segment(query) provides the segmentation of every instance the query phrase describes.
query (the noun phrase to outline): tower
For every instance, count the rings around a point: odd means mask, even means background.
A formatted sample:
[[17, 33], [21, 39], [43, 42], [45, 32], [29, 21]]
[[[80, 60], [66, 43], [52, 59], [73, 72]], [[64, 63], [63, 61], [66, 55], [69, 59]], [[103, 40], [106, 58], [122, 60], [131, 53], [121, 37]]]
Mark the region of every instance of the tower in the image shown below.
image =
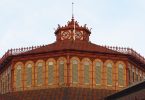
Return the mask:
[[56, 38], [56, 40], [57, 42], [62, 41], [67, 41], [65, 40], [70, 41], [83, 41], [88, 42], [89, 41], [89, 37], [91, 33], [91, 30], [88, 29], [88, 27], [86, 27], [86, 23], [84, 26], [80, 26], [77, 21], [76, 22], [74, 18], [72, 18], [71, 21], [68, 21], [67, 25], [63, 26], [58, 25], [58, 27], [55, 32]]

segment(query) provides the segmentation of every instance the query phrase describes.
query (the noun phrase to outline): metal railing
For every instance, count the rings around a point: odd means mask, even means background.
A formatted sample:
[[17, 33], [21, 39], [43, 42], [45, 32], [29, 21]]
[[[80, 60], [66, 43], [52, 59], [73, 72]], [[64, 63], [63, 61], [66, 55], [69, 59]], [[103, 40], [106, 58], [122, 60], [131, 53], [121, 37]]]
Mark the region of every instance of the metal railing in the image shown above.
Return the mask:
[[21, 48], [13, 49], [8, 50], [2, 57], [1, 59], [0, 57], [0, 64], [8, 57], [14, 55], [19, 55], [17, 54], [23, 53], [28, 51], [33, 50], [37, 48], [39, 48], [43, 46], [44, 46], [43, 44], [42, 46], [38, 46], [26, 47]]
[[145, 58], [138, 53], [134, 50], [131, 48], [127, 48], [119, 47], [107, 46], [103, 46], [105, 47], [112, 50], [125, 54], [128, 54], [136, 58], [145, 64]]
[[[108, 46], [104, 46], [104, 47], [112, 50], [115, 51], [125, 54], [128, 54], [136, 58], [141, 61], [145, 64], [145, 58], [135, 51], [133, 49], [129, 48], [118, 47]], [[1, 59], [0, 57], [0, 64], [9, 56], [15, 55], [26, 52], [31, 50], [35, 50], [34, 49], [42, 47], [43, 46], [33, 46], [31, 47], [27, 47], [15, 49], [11, 49], [6, 52], [2, 57]]]

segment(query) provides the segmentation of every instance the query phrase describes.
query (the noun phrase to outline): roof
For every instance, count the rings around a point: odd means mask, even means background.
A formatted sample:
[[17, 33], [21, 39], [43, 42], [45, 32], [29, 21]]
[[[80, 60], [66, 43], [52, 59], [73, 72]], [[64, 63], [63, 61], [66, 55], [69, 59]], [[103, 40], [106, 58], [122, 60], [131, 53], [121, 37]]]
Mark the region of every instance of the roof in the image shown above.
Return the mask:
[[134, 59], [139, 62], [143, 67], [145, 64], [145, 58], [132, 49], [128, 48], [117, 47], [107, 46], [103, 46], [97, 45], [87, 41], [80, 41], [68, 40], [64, 40], [62, 41], [54, 42], [54, 43], [46, 45], [40, 46], [36, 46], [21, 48], [8, 50], [3, 56], [0, 60], [0, 68], [4, 66], [4, 64], [9, 62], [13, 57], [13, 56], [18, 55], [16, 56], [24, 55], [44, 53], [60, 51], [72, 51], [89, 52], [97, 53], [108, 54], [122, 54], [127, 56], [131, 58], [129, 59]]
[[114, 90], [97, 89], [83, 88], [69, 88], [63, 87], [61, 88], [51, 88], [47, 89], [33, 90], [23, 91], [17, 92], [13, 92], [1, 95], [0, 96], [0, 100], [103, 100], [103, 98], [115, 92]]
[[[142, 90], [145, 89], [145, 80], [144, 80], [140, 82], [137, 82], [137, 83], [125, 88], [125, 89], [122, 90], [116, 93], [112, 94], [107, 97], [106, 96], [106, 100], [116, 100], [118, 98], [124, 97], [128, 95], [130, 95], [134, 93]], [[144, 97], [145, 97], [145, 96], [144, 95]]]
[[39, 47], [41, 48], [37, 48], [33, 50], [32, 50], [22, 53], [23, 55], [30, 54], [44, 53], [54, 51], [52, 52], [57, 51], [72, 50], [76, 51], [80, 51], [84, 52], [82, 51], [90, 52], [105, 53], [117, 54], [121, 54], [122, 53], [112, 50], [111, 50], [102, 46], [94, 44], [90, 42], [82, 41], [67, 40], [63, 40], [63, 41], [56, 42], [45, 46]]
[[32, 54], [45, 53], [50, 52], [63, 51], [67, 50], [65, 51], [72, 51], [89, 52], [97, 53], [110, 54], [123, 54], [129, 56], [139, 62], [144, 66], [145, 64], [145, 58], [132, 49], [128, 48], [117, 47], [107, 46], [102, 46], [94, 44], [90, 42], [84, 41], [65, 40], [62, 41], [56, 42], [55, 42], [51, 44], [40, 46], [36, 46], [21, 48], [8, 50], [3, 56], [0, 60], [0, 68], [6, 63], [10, 60], [11, 60], [13, 56], [18, 55], [18, 56], [21, 55], [27, 55]]
[[[109, 47], [97, 45], [90, 42], [89, 41], [89, 37], [91, 33], [91, 30], [87, 29], [89, 28], [85, 26], [87, 25], [81, 26], [79, 25], [77, 21], [74, 20], [74, 18], [72, 18], [71, 21], [68, 22], [67, 25], [63, 26], [58, 25], [58, 27], [55, 32], [56, 38], [56, 42], [44, 46], [34, 47], [29, 47], [16, 49], [12, 49], [7, 51], [1, 59], [0, 57], [0, 68], [6, 63], [12, 59], [12, 56], [16, 55], [18, 56], [23, 55], [36, 54], [52, 52], [61, 51], [71, 51], [88, 52], [98, 53], [107, 54], [121, 54], [125, 55], [130, 59], [134, 61], [138, 61], [141, 66], [145, 66], [145, 58], [143, 57], [132, 49], [128, 48], [113, 47]], [[71, 39], [75, 36], [77, 36], [77, 35], [73, 33], [74, 27], [75, 25], [75, 30], [84, 31], [83, 40]], [[71, 31], [69, 35], [72, 37], [65, 40], [58, 39], [61, 38], [61, 30], [69, 30]], [[84, 34], [87, 33], [87, 35]]]

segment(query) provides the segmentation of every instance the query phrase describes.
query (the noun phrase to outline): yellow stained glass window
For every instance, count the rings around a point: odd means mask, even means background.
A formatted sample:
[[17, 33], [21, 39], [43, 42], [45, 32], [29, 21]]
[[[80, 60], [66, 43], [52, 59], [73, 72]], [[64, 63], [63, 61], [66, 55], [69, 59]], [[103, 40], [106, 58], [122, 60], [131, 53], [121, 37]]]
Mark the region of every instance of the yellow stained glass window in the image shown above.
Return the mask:
[[132, 73], [132, 82], [136, 81], [135, 80], [135, 73], [133, 68]]
[[90, 79], [89, 81], [89, 62], [84, 62], [84, 83], [89, 83]]
[[53, 62], [49, 62], [48, 65], [48, 84], [52, 84], [54, 79], [54, 63]]
[[101, 82], [101, 63], [100, 62], [96, 62], [95, 69], [96, 82], [96, 84], [100, 84]]
[[140, 81], [142, 81], [142, 78], [141, 73], [139, 77]]
[[28, 64], [26, 68], [26, 84], [27, 86], [31, 86], [32, 84], [32, 65], [30, 64]]
[[107, 65], [107, 85], [112, 85], [112, 65], [113, 64], [109, 63]]
[[59, 63], [59, 79], [60, 83], [64, 83], [64, 63], [65, 62], [61, 61]]
[[124, 77], [124, 73], [123, 68], [125, 67], [121, 64], [119, 64], [118, 67], [118, 83], [121, 87], [122, 86], [124, 85], [124, 80], [123, 75]]
[[2, 82], [0, 77], [0, 94], [2, 91]]
[[18, 65], [16, 69], [16, 88], [18, 88], [22, 87], [22, 69], [20, 65]]
[[129, 85], [131, 85], [131, 69], [129, 67], [128, 71], [128, 75]]
[[77, 60], [73, 60], [72, 63], [72, 81], [73, 83], [78, 82], [78, 61]]
[[43, 82], [43, 64], [42, 63], [38, 63], [37, 68], [37, 85], [41, 85]]
[[138, 82], [139, 77], [138, 79], [139, 75], [138, 74], [138, 69], [136, 69], [136, 71], [135, 75], [136, 73], [135, 77], [135, 81]]

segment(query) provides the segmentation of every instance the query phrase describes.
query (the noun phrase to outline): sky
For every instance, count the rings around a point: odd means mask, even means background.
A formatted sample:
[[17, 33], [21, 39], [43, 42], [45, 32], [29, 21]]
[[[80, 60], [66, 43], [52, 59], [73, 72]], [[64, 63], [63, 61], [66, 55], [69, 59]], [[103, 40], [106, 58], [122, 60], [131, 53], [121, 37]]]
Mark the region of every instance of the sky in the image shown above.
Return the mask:
[[118, 46], [123, 47], [128, 47], [132, 48], [143, 56], [145, 56], [145, 0], [0, 0], [0, 57], [2, 57], [7, 50], [13, 48], [29, 47], [30, 46], [44, 45], [52, 43], [56, 40], [54, 33], [55, 29], [57, 28], [58, 24], [63, 25], [67, 24], [67, 22], [71, 20], [72, 14], [72, 2], [74, 2], [74, 16], [81, 26], [82, 25], [87, 24], [88, 27], [92, 29], [90, 37], [90, 42], [100, 45]]

